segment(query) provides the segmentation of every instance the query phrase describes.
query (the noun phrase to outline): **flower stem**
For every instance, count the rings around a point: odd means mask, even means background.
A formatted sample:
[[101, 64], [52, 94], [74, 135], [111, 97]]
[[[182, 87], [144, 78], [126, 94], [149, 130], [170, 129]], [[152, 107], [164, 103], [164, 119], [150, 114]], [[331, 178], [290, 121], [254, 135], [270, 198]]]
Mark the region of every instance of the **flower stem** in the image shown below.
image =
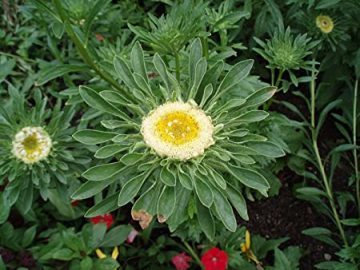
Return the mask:
[[356, 194], [358, 206], [359, 215], [360, 217], [360, 179], [358, 163], [357, 146], [357, 108], [358, 88], [358, 80], [356, 80], [354, 90], [353, 112], [353, 138], [354, 150], [353, 148], [354, 166], [355, 171], [356, 189]]
[[187, 242], [183, 240], [183, 243], [186, 248], [191, 255], [195, 260], [197, 263], [201, 268], [202, 270], [203, 268], [203, 264], [202, 264], [200, 259], [196, 253], [193, 249]]
[[347, 241], [343, 227], [340, 220], [331, 186], [330, 185], [329, 180], [325, 172], [324, 165], [323, 165], [319, 151], [317, 140], [316, 124], [315, 119], [315, 76], [315, 72], [313, 68], [312, 74], [312, 78], [310, 86], [311, 96], [311, 123], [312, 143], [316, 158], [316, 161], [318, 165], [328, 199], [332, 210], [334, 219], [340, 233], [340, 235], [345, 246], [347, 247], [349, 246]]
[[279, 87], [279, 85], [281, 81], [284, 71], [282, 68], [279, 72], [275, 85], [277, 87]]

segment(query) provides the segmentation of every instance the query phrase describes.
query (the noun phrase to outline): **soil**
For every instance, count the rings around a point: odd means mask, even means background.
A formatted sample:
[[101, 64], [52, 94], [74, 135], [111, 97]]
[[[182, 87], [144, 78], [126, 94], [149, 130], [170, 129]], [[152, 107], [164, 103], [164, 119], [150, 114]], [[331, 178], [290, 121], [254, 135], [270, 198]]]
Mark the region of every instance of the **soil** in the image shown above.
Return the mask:
[[287, 237], [291, 238], [285, 244], [287, 246], [296, 245], [301, 247], [304, 251], [304, 255], [300, 262], [300, 270], [312, 270], [315, 264], [327, 260], [331, 257], [334, 257], [332, 248], [325, 244], [310, 237], [306, 236], [301, 233], [305, 229], [313, 227], [323, 227], [335, 230], [337, 229], [314, 210], [311, 207], [307, 202], [296, 199], [293, 194], [292, 187], [297, 183], [302, 181], [301, 177], [297, 176], [291, 171], [283, 171], [280, 178], [282, 185], [279, 195], [264, 200], [248, 203], [249, 222], [242, 222], [252, 233], [260, 235], [268, 239]]

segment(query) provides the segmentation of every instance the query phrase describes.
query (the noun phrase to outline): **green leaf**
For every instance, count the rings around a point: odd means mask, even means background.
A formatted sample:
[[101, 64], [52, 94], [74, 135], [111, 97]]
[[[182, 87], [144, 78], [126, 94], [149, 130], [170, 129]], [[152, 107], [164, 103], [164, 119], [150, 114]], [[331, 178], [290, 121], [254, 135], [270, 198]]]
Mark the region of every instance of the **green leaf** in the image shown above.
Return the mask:
[[86, 270], [93, 269], [93, 263], [91, 258], [87, 256], [86, 258], [85, 256], [85, 258], [81, 260], [80, 265], [80, 270]]
[[[266, 112], [261, 110], [251, 110], [253, 111], [249, 111], [235, 118], [234, 121], [236, 121], [242, 123], [258, 122], [263, 120], [269, 116], [269, 113]], [[231, 120], [230, 123], [232, 122]]]
[[359, 226], [360, 224], [360, 219], [358, 218], [348, 218], [350, 219], [345, 219], [341, 220], [341, 223], [347, 226]]
[[227, 186], [225, 179], [221, 176], [223, 175], [219, 174], [216, 170], [213, 170], [209, 169], [210, 174], [212, 177], [214, 181], [220, 188], [225, 190], [227, 187]]
[[175, 209], [176, 203], [177, 198], [176, 197], [175, 187], [168, 186], [164, 186], [157, 203], [157, 213], [159, 222], [163, 223], [164, 222], [170, 217]]
[[114, 65], [115, 71], [116, 71], [119, 78], [125, 83], [127, 87], [131, 89], [134, 88], [134, 89], [138, 88], [131, 71], [129, 67], [126, 62], [122, 59], [118, 57], [117, 56], [114, 60]]
[[[167, 95], [169, 95], [171, 91], [170, 84], [171, 86], [170, 80], [168, 76], [167, 68], [164, 62], [160, 56], [156, 53], [153, 58], [153, 63], [160, 76], [165, 84], [167, 91]], [[163, 98], [168, 98], [168, 96], [166, 96]]]
[[114, 163], [104, 164], [95, 166], [89, 169], [82, 174], [83, 177], [91, 181], [102, 181], [114, 176], [126, 167], [122, 162], [116, 162]]
[[191, 179], [190, 175], [185, 173], [186, 172], [182, 172], [179, 168], [179, 170], [177, 170], [178, 174], [178, 177], [179, 181], [183, 187], [189, 190], [192, 190], [193, 188], [192, 180]]
[[94, 145], [98, 144], [103, 143], [110, 140], [115, 137], [118, 133], [93, 130], [85, 129], [83, 130], [77, 131], [73, 136], [74, 139], [84, 144], [90, 145]]
[[199, 177], [196, 176], [193, 182], [194, 184], [196, 193], [201, 203], [208, 208], [211, 206], [214, 200], [214, 196], [212, 191], [208, 184]]
[[236, 219], [231, 206], [227, 199], [226, 198], [220, 191], [215, 188], [216, 189], [213, 189], [214, 198], [214, 202], [215, 208], [217, 213], [220, 218], [220, 220], [224, 225], [226, 228], [232, 232], [236, 232], [237, 224]]
[[244, 106], [245, 107], [254, 107], [264, 103], [265, 102], [271, 98], [276, 92], [277, 87], [269, 86], [271, 87], [266, 87], [258, 90], [256, 91], [246, 98], [246, 102]]
[[322, 196], [326, 197], [328, 195], [325, 192], [317, 188], [313, 187], [303, 187], [302, 188], [298, 188], [297, 187], [296, 192], [301, 194], [303, 195], [310, 196]]
[[90, 88], [85, 86], [80, 86], [79, 91], [82, 98], [88, 105], [100, 111], [109, 113], [122, 119], [129, 122], [133, 122], [132, 121], [129, 117], [129, 116], [124, 113], [108, 102], [103, 99], [97, 92]]
[[166, 166], [164, 166], [161, 168], [160, 175], [160, 180], [166, 185], [171, 186], [175, 186], [176, 184], [176, 177], [173, 173], [173, 172], [169, 170]]
[[133, 228], [129, 225], [120, 225], [113, 228], [107, 233], [106, 234], [103, 241], [100, 245], [102, 247], [112, 247], [119, 246], [124, 243], [130, 233], [132, 229]]
[[342, 100], [338, 99], [336, 100], [331, 102], [327, 105], [326, 106], [321, 112], [319, 116], [318, 122], [316, 128], [316, 134], [318, 135], [323, 124], [324, 123], [327, 116], [330, 111], [336, 107], [341, 103], [342, 103]]
[[52, 64], [47, 67], [43, 69], [39, 72], [38, 78], [36, 83], [39, 86], [43, 85], [53, 79], [63, 76], [68, 73], [72, 72], [76, 72], [87, 71], [88, 69], [87, 65], [81, 64], [76, 65], [72, 64], [73, 65], [65, 64]]
[[233, 206], [241, 217], [242, 218], [246, 221], [250, 220], [249, 219], [246, 202], [242, 194], [237, 190], [231, 186], [228, 186], [226, 190], [227, 196]]
[[109, 179], [111, 180], [98, 181], [100, 182], [94, 181], [89, 181], [83, 184], [72, 194], [71, 198], [75, 200], [81, 200], [89, 198], [99, 193], [109, 185], [116, 180], [114, 179]]
[[197, 199], [196, 200], [197, 217], [201, 229], [209, 239], [211, 241], [214, 239], [215, 235], [215, 224], [211, 213], [209, 209], [208, 208], [203, 206], [201, 202]]
[[144, 60], [144, 56], [142, 48], [139, 42], [136, 42], [132, 49], [131, 54], [131, 61], [134, 72], [138, 74], [147, 82], [148, 82], [148, 80], [145, 62]]
[[62, 248], [62, 249], [56, 251], [52, 254], [52, 258], [58, 260], [66, 261], [70, 261], [73, 257], [74, 256], [74, 252], [70, 249], [66, 248]]
[[217, 90], [217, 95], [219, 95], [223, 93], [230, 88], [237, 84], [246, 77], [248, 76], [253, 65], [254, 61], [252, 60], [245, 60], [238, 63], [231, 68], [222, 81]]
[[126, 148], [122, 145], [118, 144], [111, 144], [102, 147], [97, 150], [94, 156], [99, 159], [105, 159], [113, 156], [118, 153], [122, 151], [124, 151], [128, 148]]
[[268, 157], [272, 158], [276, 158], [281, 157], [285, 155], [285, 153], [280, 147], [275, 144], [271, 142], [267, 142], [255, 141], [254, 142], [250, 142], [246, 143], [246, 146], [257, 152], [259, 154]]
[[335, 247], [339, 247], [337, 243], [333, 240], [331, 238], [332, 232], [328, 229], [320, 227], [314, 227], [302, 231], [303, 234], [310, 236], [316, 239], [326, 243]]
[[189, 92], [188, 99], [193, 99], [195, 98], [202, 80], [206, 72], [207, 68], [207, 62], [205, 58], [201, 58], [197, 63], [195, 68], [195, 72], [193, 80], [191, 85], [189, 86], [191, 87]]
[[268, 191], [270, 187], [267, 181], [263, 176], [256, 172], [252, 170], [243, 168], [233, 165], [229, 163], [227, 166], [229, 173], [233, 175], [236, 179], [246, 186], [256, 190], [260, 192], [263, 196], [267, 197], [267, 191]]
[[317, 4], [315, 9], [326, 9], [330, 7], [334, 6], [340, 2], [342, 1], [340, 0], [320, 0], [318, 4]]
[[95, 217], [95, 216], [99, 215], [103, 215], [107, 213], [111, 212], [117, 209], [118, 209], [117, 200], [118, 202], [118, 194], [116, 193], [101, 201], [101, 202], [92, 207], [86, 212], [84, 216], [87, 218]]
[[133, 165], [140, 161], [141, 160], [145, 157], [145, 154], [143, 153], [129, 153], [124, 155], [123, 155], [121, 159], [119, 160], [122, 162], [126, 165], [128, 166]]
[[36, 225], [33, 226], [25, 230], [24, 235], [23, 234], [21, 241], [21, 246], [24, 248], [28, 247], [33, 241], [35, 237], [36, 233]]
[[122, 188], [119, 194], [118, 199], [118, 206], [122, 206], [126, 204], [132, 200], [137, 194], [142, 186], [149, 175], [149, 171], [146, 171], [134, 177], [127, 182], [126, 183]]

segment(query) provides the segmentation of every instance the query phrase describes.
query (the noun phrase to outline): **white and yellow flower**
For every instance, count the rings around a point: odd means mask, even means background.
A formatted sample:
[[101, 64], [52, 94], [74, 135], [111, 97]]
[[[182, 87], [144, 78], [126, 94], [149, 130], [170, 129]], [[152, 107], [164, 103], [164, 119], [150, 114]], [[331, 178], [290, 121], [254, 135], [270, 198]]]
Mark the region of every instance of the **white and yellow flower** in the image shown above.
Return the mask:
[[174, 159], [185, 160], [202, 155], [206, 149], [214, 143], [213, 135], [214, 129], [212, 122], [211, 117], [207, 116], [204, 111], [197, 107], [196, 104], [188, 102], [188, 103], [178, 101], [176, 102], [169, 102], [161, 105], [146, 116], [142, 123], [141, 132], [147, 145], [151, 147], [156, 152], [161, 156], [169, 157]]
[[12, 143], [12, 152], [16, 157], [22, 161], [27, 164], [32, 164], [44, 159], [47, 158], [51, 150], [52, 145], [52, 141], [49, 135], [43, 128], [39, 127], [24, 127], [16, 134], [14, 139]]

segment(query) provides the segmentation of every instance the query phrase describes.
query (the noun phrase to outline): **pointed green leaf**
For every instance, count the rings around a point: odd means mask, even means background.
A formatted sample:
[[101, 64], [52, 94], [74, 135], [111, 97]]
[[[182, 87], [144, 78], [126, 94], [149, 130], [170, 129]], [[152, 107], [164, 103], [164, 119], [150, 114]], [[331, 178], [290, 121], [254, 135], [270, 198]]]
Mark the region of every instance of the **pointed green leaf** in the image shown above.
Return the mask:
[[165, 186], [164, 187], [160, 195], [159, 199], [157, 203], [157, 213], [159, 222], [165, 222], [172, 214], [175, 208], [176, 202], [176, 196], [175, 187]]
[[121, 162], [114, 162], [116, 163], [104, 164], [95, 166], [89, 169], [82, 174], [83, 177], [91, 181], [99, 181], [107, 179], [115, 175], [125, 168], [125, 165]]
[[74, 139], [84, 144], [90, 145], [94, 145], [98, 144], [103, 143], [110, 140], [117, 135], [117, 133], [94, 130], [85, 129], [83, 130], [77, 131], [73, 136]]
[[116, 193], [101, 201], [101, 202], [92, 207], [86, 212], [84, 216], [87, 218], [89, 218], [94, 217], [99, 215], [103, 215], [107, 213], [111, 212], [117, 209], [118, 209], [117, 201], [118, 195], [117, 193]]
[[149, 174], [148, 170], [136, 176], [128, 181], [122, 188], [119, 195], [118, 200], [118, 206], [122, 206], [126, 204], [132, 200], [138, 193], [140, 189], [149, 175]]

